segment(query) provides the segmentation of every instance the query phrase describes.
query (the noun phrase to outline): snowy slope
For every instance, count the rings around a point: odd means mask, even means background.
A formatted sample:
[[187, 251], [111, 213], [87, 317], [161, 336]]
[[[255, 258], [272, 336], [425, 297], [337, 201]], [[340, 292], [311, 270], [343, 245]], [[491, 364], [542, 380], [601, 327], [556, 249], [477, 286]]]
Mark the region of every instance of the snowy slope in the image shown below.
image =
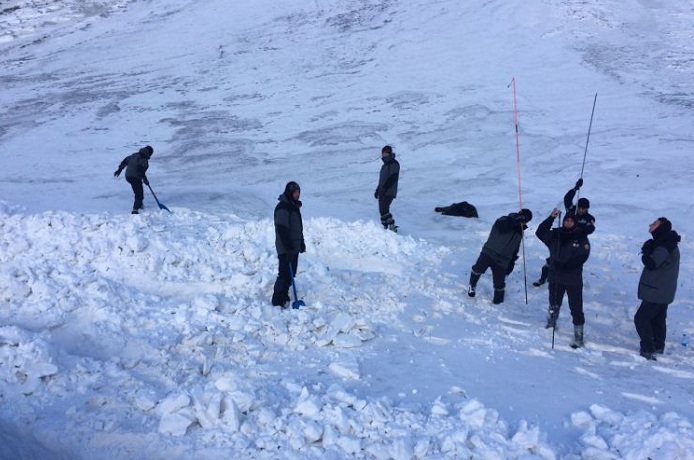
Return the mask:
[[[154, 0], [110, 3], [10, 1], [1, 11], [0, 200], [0, 458], [477, 458], [687, 458], [694, 455], [691, 350], [678, 344], [682, 333], [694, 334], [690, 228], [692, 91], [691, 7], [645, 2], [416, 2], [370, 1], [326, 2], [195, 2]], [[591, 239], [593, 252], [584, 272], [587, 348], [575, 351], [568, 347], [571, 325], [567, 306], [563, 307], [554, 347], [544, 324], [547, 289], [531, 287], [547, 252], [532, 232], [581, 173], [592, 100], [600, 94], [583, 175], [598, 229]], [[666, 214], [683, 236], [680, 287], [670, 313], [667, 353], [654, 364], [640, 358], [632, 318], [638, 304], [635, 293], [641, 265], [637, 254], [652, 219]], [[491, 278], [483, 276], [476, 300], [463, 295], [470, 269], [495, 217], [517, 209], [521, 185], [523, 204], [536, 213], [524, 243], [525, 258], [507, 281], [507, 302], [491, 306]], [[296, 283], [307, 308], [280, 312], [268, 304], [276, 267], [271, 212], [287, 180], [300, 181], [308, 251], [301, 259]], [[174, 213], [160, 212], [148, 196], [145, 215], [129, 216], [131, 191], [111, 174], [123, 157], [146, 143], [156, 147], [149, 174], [158, 196]], [[373, 192], [379, 168], [378, 153], [384, 143], [393, 143], [403, 168], [400, 193], [392, 208], [401, 231], [398, 235], [380, 230]], [[432, 207], [464, 199], [478, 206], [479, 220], [436, 216]], [[521, 163], [517, 163], [511, 78], [517, 82]]]

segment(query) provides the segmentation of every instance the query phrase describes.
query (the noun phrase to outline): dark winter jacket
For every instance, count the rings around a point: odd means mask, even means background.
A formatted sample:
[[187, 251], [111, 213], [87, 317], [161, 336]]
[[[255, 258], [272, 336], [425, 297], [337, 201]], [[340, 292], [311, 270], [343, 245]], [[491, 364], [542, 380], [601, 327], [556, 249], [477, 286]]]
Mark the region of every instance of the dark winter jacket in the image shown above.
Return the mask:
[[126, 167], [125, 174], [126, 178], [130, 177], [145, 180], [146, 178], [146, 172], [148, 168], [148, 161], [151, 156], [151, 152], [145, 147], [137, 152], [126, 157], [121, 163], [119, 167], [119, 171]]
[[481, 251], [483, 253], [487, 255], [500, 267], [509, 272], [518, 257], [518, 252], [522, 237], [522, 232], [527, 227], [522, 221], [518, 213], [511, 213], [506, 216], [498, 218], [493, 225], [488, 238]]
[[381, 198], [390, 197], [395, 198], [397, 195], [400, 167], [399, 163], [395, 158], [395, 153], [393, 153], [382, 158], [383, 162], [380, 172], [378, 185], [376, 191], [376, 197]]
[[638, 298], [643, 301], [661, 304], [669, 304], [673, 302], [676, 292], [679, 270], [680, 255], [678, 244], [681, 238], [674, 230], [657, 231], [661, 228], [653, 232], [653, 238], [645, 242], [642, 248], [642, 261], [644, 265], [638, 287]]
[[571, 214], [575, 216], [575, 223], [584, 231], [585, 235], [591, 235], [595, 230], [595, 218], [590, 213], [586, 212], [583, 214], [578, 214], [576, 205], [573, 204], [573, 199], [576, 193], [576, 189], [570, 189], [564, 197], [564, 204], [567, 214]]
[[274, 212], [275, 235], [276, 237], [275, 241], [276, 249], [278, 254], [297, 254], [305, 251], [302, 217], [300, 211], [301, 201], [295, 200], [288, 193], [284, 193], [278, 197], [279, 202], [276, 206]]
[[549, 278], [549, 283], [557, 283], [569, 286], [583, 286], [582, 269], [590, 254], [590, 243], [583, 229], [576, 224], [571, 231], [563, 227], [557, 228], [552, 228], [554, 217], [550, 216], [541, 223], [536, 231], [536, 235], [549, 249], [550, 255], [548, 262], [550, 267]]

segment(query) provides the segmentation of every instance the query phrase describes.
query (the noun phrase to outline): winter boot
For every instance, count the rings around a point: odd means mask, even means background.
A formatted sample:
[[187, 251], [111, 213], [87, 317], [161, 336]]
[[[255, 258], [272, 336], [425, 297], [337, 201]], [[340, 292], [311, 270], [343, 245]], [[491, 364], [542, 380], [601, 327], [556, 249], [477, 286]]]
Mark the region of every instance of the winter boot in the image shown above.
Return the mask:
[[559, 315], [559, 307], [554, 306], [550, 306], [548, 312], [547, 320], [545, 328], [554, 328], [556, 327], [556, 323]]
[[475, 297], [476, 293], [475, 288], [476, 290], [476, 285], [481, 275], [474, 272], [472, 272], [470, 276], [470, 280], [468, 290], [468, 296], [471, 297]]
[[573, 348], [579, 348], [584, 347], [584, 325], [574, 325], [574, 337], [572, 343], [569, 345]]
[[533, 283], [533, 287], [534, 286], [538, 287], [543, 285], [547, 280], [549, 272], [549, 268], [546, 264], [542, 266], [540, 279], [534, 282]]
[[395, 224], [394, 222], [388, 225], [387, 229], [393, 231], [395, 233], [397, 233], [398, 228]]
[[503, 303], [505, 294], [505, 291], [502, 287], [502, 289], [494, 289], [493, 304], [499, 304]]

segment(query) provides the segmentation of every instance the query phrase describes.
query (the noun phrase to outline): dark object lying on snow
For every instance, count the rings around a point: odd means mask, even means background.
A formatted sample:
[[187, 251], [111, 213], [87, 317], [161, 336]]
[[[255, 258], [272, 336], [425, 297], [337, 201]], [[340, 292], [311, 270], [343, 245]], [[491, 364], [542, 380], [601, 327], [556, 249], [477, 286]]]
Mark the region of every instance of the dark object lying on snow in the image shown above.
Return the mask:
[[438, 212], [444, 215], [450, 216], [473, 217], [477, 218], [478, 214], [476, 208], [472, 205], [465, 201], [458, 203], [454, 203], [448, 206], [444, 207], [436, 207], [434, 212]]

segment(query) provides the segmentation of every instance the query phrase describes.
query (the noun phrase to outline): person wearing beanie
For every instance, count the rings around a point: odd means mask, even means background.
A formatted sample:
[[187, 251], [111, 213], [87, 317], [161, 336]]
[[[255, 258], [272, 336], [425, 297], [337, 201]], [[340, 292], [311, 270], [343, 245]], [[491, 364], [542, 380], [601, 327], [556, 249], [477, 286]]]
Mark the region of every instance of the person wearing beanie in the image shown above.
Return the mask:
[[583, 309], [583, 266], [590, 256], [590, 244], [584, 231], [577, 223], [575, 214], [568, 213], [563, 217], [562, 227], [552, 228], [553, 221], [560, 215], [559, 209], [555, 208], [550, 215], [539, 226], [535, 235], [548, 247], [550, 254], [548, 261], [550, 268], [548, 281], [549, 305], [546, 328], [555, 328], [565, 292], [566, 293], [574, 327], [574, 338], [571, 344], [573, 348], [584, 347], [584, 331], [585, 317]]
[[518, 258], [518, 253], [524, 230], [527, 228], [527, 224], [532, 218], [532, 212], [528, 209], [522, 209], [518, 212], [506, 215], [497, 219], [493, 225], [488, 238], [471, 270], [468, 289], [468, 294], [471, 298], [476, 296], [476, 287], [481, 275], [491, 267], [494, 292], [493, 299], [493, 304], [499, 304], [504, 301], [505, 293], [505, 278], [513, 272], [515, 262]]
[[138, 214], [143, 207], [144, 194], [143, 183], [149, 186], [149, 181], [146, 175], [147, 170], [149, 165], [148, 162], [154, 151], [152, 147], [148, 145], [139, 150], [139, 151], [128, 156], [121, 162], [118, 168], [114, 173], [114, 177], [119, 177], [124, 168], [126, 181], [130, 184], [134, 194], [134, 202], [131, 214]]
[[[579, 178], [574, 187], [567, 192], [564, 197], [565, 214], [574, 214], [576, 224], [581, 227], [587, 236], [593, 233], [595, 229], [595, 218], [587, 211], [590, 207], [590, 202], [586, 197], [579, 198], [575, 207], [573, 204], [573, 200], [576, 194], [583, 185], [583, 179]], [[536, 281], [532, 285], [538, 287], [544, 284], [547, 280], [550, 268], [547, 259], [541, 270], [541, 277]]]
[[397, 227], [390, 211], [390, 207], [397, 194], [400, 169], [400, 164], [395, 158], [395, 153], [390, 145], [387, 145], [382, 148], [381, 153], [383, 164], [380, 169], [379, 180], [377, 187], [374, 193], [374, 197], [378, 200], [379, 212], [381, 218], [381, 222], [384, 228], [392, 231], [397, 232]]
[[[275, 282], [271, 301], [273, 306], [287, 307], [290, 301], [289, 290], [293, 281], [293, 275], [297, 274], [299, 254], [306, 251], [303, 232], [303, 223], [300, 209], [302, 205], [300, 198], [301, 189], [298, 183], [291, 181], [286, 184], [284, 191], [278, 198], [278, 202], [274, 211], [275, 245], [278, 256], [278, 275]], [[291, 264], [291, 272], [289, 267]]]
[[650, 224], [648, 230], [652, 237], [644, 243], [641, 249], [641, 260], [644, 266], [638, 285], [637, 296], [642, 302], [634, 316], [634, 323], [640, 339], [640, 355], [649, 360], [656, 360], [655, 355], [664, 353], [667, 328], [666, 324], [668, 305], [674, 301], [677, 287], [680, 261], [680, 253], [678, 245], [681, 239], [680, 235], [672, 229], [672, 224], [666, 217], [660, 217]]
[[576, 222], [578, 226], [582, 228], [584, 232], [587, 236], [592, 234], [595, 230], [595, 218], [589, 213], [590, 201], [586, 198], [582, 197], [578, 199], [576, 205], [572, 204], [577, 193], [583, 185], [583, 179], [579, 178], [574, 187], [567, 192], [564, 197], [564, 206], [567, 214], [574, 214], [576, 217]]

